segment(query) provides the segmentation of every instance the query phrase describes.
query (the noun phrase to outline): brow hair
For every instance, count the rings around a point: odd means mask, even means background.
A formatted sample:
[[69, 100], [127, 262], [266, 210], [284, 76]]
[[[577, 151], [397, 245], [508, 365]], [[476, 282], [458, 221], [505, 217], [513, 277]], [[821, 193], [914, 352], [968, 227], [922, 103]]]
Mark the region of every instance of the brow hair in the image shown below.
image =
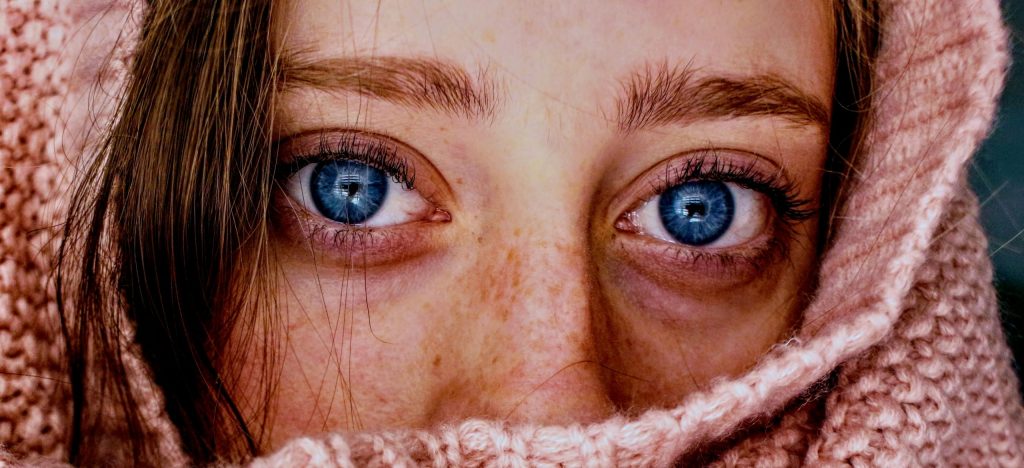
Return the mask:
[[466, 70], [458, 66], [441, 60], [403, 57], [380, 57], [358, 56], [313, 60], [303, 59], [300, 53], [282, 57], [278, 83], [280, 89], [286, 90], [304, 86], [352, 92], [404, 105], [430, 107], [443, 112], [470, 118], [492, 118], [496, 112], [498, 103], [495, 80], [490, 79], [487, 67], [480, 69], [476, 77], [471, 76]]
[[697, 119], [754, 116], [779, 116], [800, 125], [816, 125], [827, 131], [830, 125], [828, 106], [783, 78], [769, 74], [733, 77], [714, 76], [697, 79], [693, 70], [688, 67], [671, 67], [665, 64], [647, 66], [623, 82], [624, 93], [616, 103], [618, 125], [621, 130], [628, 132], [656, 126]]

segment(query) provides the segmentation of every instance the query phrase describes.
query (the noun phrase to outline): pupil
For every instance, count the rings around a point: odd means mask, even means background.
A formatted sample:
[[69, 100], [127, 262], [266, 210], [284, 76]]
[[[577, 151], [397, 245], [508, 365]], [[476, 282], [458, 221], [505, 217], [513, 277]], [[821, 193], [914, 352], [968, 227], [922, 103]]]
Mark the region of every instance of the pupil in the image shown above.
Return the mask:
[[358, 224], [367, 221], [380, 209], [387, 195], [388, 177], [384, 172], [376, 168], [354, 161], [329, 161], [316, 166], [310, 181], [310, 190], [314, 203], [323, 216], [338, 222], [349, 224]]
[[715, 241], [725, 233], [731, 224], [734, 213], [734, 202], [729, 188], [724, 183], [715, 181], [692, 181], [669, 188], [659, 196], [659, 213], [663, 225], [672, 237], [683, 244], [698, 246], [705, 245]]
[[353, 198], [357, 196], [361, 186], [358, 182], [341, 182], [340, 187], [341, 191], [348, 197]]
[[707, 212], [705, 204], [695, 200], [689, 199], [684, 206], [684, 212], [687, 217], [691, 218], [691, 222], [699, 221], [706, 216]]

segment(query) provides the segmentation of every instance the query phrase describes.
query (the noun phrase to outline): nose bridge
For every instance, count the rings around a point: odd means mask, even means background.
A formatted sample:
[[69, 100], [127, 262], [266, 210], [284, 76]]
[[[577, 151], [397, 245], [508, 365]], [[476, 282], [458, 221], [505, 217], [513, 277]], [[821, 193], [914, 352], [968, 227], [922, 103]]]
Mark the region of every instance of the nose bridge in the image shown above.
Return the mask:
[[589, 332], [591, 287], [586, 204], [577, 187], [566, 182], [570, 179], [565, 168], [555, 164], [533, 164], [533, 170], [518, 171], [518, 180], [507, 180], [501, 190], [509, 196], [500, 197], [493, 212], [497, 214], [488, 227], [486, 237], [493, 242], [483, 250], [499, 254], [487, 256], [486, 265], [491, 272], [488, 282], [496, 293], [483, 306], [490, 310], [508, 312], [506, 319], [516, 323], [514, 328], [502, 327], [507, 331], [515, 329], [530, 332], [529, 341], [536, 341], [546, 338], [581, 336]]
[[500, 262], [491, 283], [501, 291], [483, 308], [499, 313], [494, 322], [494, 340], [501, 339], [507, 341], [508, 349], [521, 347], [523, 355], [546, 354], [548, 363], [553, 358], [562, 357], [567, 360], [588, 358], [592, 347], [590, 332], [592, 294], [586, 249], [579, 240], [558, 236], [550, 229], [529, 230], [529, 234], [523, 235], [507, 248], [504, 262]]
[[532, 315], [539, 319], [573, 322], [585, 319], [589, 308], [590, 262], [584, 233], [576, 233], [571, 227], [549, 223], [537, 223], [533, 226], [522, 228], [512, 228], [512, 238], [504, 243], [505, 261], [499, 263], [497, 270], [499, 277], [495, 283], [506, 289], [507, 295], [516, 297], [509, 305], [520, 310], [521, 314]]
[[491, 283], [500, 293], [494, 306], [516, 310], [520, 318], [530, 317], [553, 324], [575, 325], [567, 328], [584, 328], [589, 299], [589, 278], [588, 231], [589, 199], [583, 184], [579, 184], [579, 168], [573, 165], [572, 149], [551, 134], [551, 129], [529, 119], [526, 126], [520, 130], [520, 139], [508, 144], [503, 160], [497, 164], [502, 176], [495, 177], [493, 190], [501, 195], [491, 198], [484, 238], [492, 241], [484, 250], [501, 254], [489, 256], [488, 266], [495, 271]]
[[[506, 140], [490, 164], [487, 194], [477, 222], [480, 245], [474, 246], [475, 262], [466, 286], [477, 290], [469, 310], [461, 311], [470, 315], [476, 334], [462, 348], [462, 373], [446, 388], [438, 405], [437, 418], [480, 417], [544, 423], [588, 422], [608, 415], [612, 407], [597, 364], [593, 326], [596, 291], [590, 270], [589, 238], [590, 193], [577, 154], [585, 148], [573, 147], [532, 113], [497, 125], [512, 125], [507, 133], [516, 137]], [[549, 112], [541, 98], [535, 96], [537, 111]]]
[[596, 354], [591, 324], [593, 314], [592, 297], [585, 246], [579, 241], [557, 236], [549, 229], [522, 231], [498, 258], [490, 282], [496, 290], [480, 305], [482, 330], [486, 333], [472, 372], [478, 380], [470, 391], [482, 393], [467, 400], [477, 402], [477, 408], [465, 408], [472, 415], [531, 422], [562, 423], [593, 420], [608, 414], [611, 406], [595, 358]]
[[450, 404], [465, 416], [481, 416], [533, 422], [558, 423], [593, 420], [605, 416], [611, 407], [595, 358], [596, 354], [592, 330], [594, 292], [591, 278], [587, 231], [578, 214], [583, 207], [570, 206], [574, 197], [548, 191], [549, 198], [525, 208], [521, 205], [500, 209], [501, 219], [489, 224], [487, 241], [478, 265], [480, 287], [486, 291], [474, 305], [481, 330], [485, 333], [476, 355], [470, 358], [474, 368], [469, 373], [477, 377]]

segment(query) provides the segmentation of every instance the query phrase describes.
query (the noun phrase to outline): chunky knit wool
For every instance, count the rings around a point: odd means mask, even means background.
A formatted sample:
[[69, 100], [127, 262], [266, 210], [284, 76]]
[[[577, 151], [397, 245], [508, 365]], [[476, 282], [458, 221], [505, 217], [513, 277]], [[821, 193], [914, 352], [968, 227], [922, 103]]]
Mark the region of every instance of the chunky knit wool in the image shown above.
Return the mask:
[[60, 165], [55, 149], [61, 101], [68, 88], [69, 68], [63, 65], [60, 51], [67, 37], [69, 19], [61, 1], [5, 1], [0, 4], [0, 443], [20, 453], [60, 457], [63, 453], [67, 414], [60, 358], [60, 348], [56, 342], [56, 309], [53, 292], [48, 286], [50, 263], [55, 249], [45, 228], [53, 220], [42, 215], [57, 199], [56, 183]]
[[[1024, 466], [1024, 412], [999, 321], [986, 242], [977, 224], [977, 202], [964, 183], [965, 165], [989, 129], [1005, 73], [1007, 39], [996, 0], [883, 0], [882, 38], [865, 151], [856, 158], [854, 176], [836, 224], [836, 237], [823, 256], [818, 287], [795, 336], [772, 349], [746, 375], [718, 381], [669, 410], [652, 410], [634, 418], [618, 417], [590, 425], [534, 426], [472, 420], [435, 429], [322, 435], [297, 439], [252, 464], [256, 466], [471, 465], [666, 466], [679, 461], [727, 466], [855, 465], [864, 466], [971, 465]], [[55, 298], [47, 282], [54, 250], [50, 226], [59, 219], [62, 181], [72, 180], [76, 156], [85, 150], [93, 118], [83, 121], [82, 103], [92, 82], [116, 91], [126, 54], [92, 46], [65, 48], [99, 12], [112, 8], [121, 25], [131, 25], [130, 0], [77, 2], [52, 0], [4, 0], [0, 5], [0, 441], [10, 452], [3, 460], [65, 457], [69, 414], [55, 325]], [[187, 464], [143, 362], [132, 357], [133, 385], [146, 402], [143, 411], [168, 465]], [[112, 59], [114, 66], [96, 67], [96, 57]]]

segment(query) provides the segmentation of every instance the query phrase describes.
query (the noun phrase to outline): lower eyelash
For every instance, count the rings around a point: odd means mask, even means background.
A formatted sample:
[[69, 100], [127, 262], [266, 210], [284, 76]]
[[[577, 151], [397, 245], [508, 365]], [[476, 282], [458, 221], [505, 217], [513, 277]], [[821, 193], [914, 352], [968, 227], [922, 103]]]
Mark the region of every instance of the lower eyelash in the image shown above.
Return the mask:
[[697, 284], [703, 281], [727, 281], [740, 284], [763, 275], [765, 271], [789, 255], [789, 241], [785, 236], [771, 231], [776, 228], [770, 226], [770, 230], [753, 243], [742, 248], [714, 249], [694, 249], [683, 245], [667, 243], [656, 239], [626, 234], [618, 237], [615, 241], [616, 249], [630, 263], [661, 278], [669, 284], [691, 283]]
[[788, 243], [777, 235], [771, 235], [765, 242], [742, 253], [727, 251], [718, 252], [695, 249], [687, 249], [677, 248], [677, 259], [684, 260], [700, 268], [719, 271], [734, 271], [738, 270], [761, 271], [778, 260], [788, 256]]
[[[342, 225], [322, 221], [286, 200], [280, 200], [274, 203], [274, 217], [280, 233], [300, 248], [315, 256], [321, 256], [331, 264], [350, 267], [353, 261], [362, 262], [364, 266], [387, 264], [399, 260], [415, 257], [435, 249], [443, 237], [443, 230], [433, 228], [446, 223], [429, 220], [385, 228], [378, 228]], [[441, 221], [451, 218], [445, 211], [439, 210], [437, 216], [442, 217]]]
[[308, 231], [308, 237], [316, 240], [319, 244], [340, 247], [347, 249], [361, 249], [370, 248], [381, 241], [386, 240], [388, 233], [386, 230], [356, 227], [333, 228], [323, 225], [316, 225], [310, 227]]

